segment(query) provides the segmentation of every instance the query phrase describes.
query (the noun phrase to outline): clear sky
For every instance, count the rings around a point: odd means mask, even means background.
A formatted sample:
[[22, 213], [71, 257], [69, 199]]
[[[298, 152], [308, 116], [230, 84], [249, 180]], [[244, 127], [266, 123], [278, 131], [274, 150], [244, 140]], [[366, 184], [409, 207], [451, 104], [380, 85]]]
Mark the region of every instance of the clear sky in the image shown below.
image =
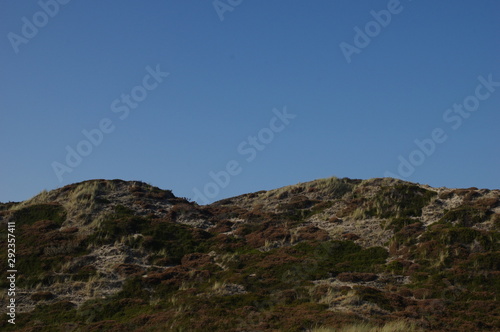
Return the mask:
[[202, 203], [240, 194], [333, 176], [365, 179], [390, 175], [434, 186], [500, 188], [499, 168], [500, 80], [500, 2], [496, 0], [433, 1], [429, 0], [335, 1], [262, 0], [178, 1], [167, 0], [131, 1], [5, 0], [0, 2], [0, 201], [18, 201], [67, 184], [95, 178], [141, 180]]

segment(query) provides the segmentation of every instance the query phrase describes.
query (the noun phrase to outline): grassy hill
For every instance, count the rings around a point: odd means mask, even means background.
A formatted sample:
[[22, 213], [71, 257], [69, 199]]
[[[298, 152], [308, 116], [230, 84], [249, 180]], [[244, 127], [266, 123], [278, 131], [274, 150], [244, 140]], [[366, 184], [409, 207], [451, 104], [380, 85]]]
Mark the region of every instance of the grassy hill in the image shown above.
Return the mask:
[[[0, 203], [1, 270], [7, 272], [7, 221], [16, 223], [17, 315], [15, 326], [2, 319], [0, 329], [7, 331], [280, 331], [471, 331], [500, 330], [500, 311], [497, 298], [500, 287], [500, 191], [474, 188], [464, 189], [435, 188], [388, 178], [361, 180], [331, 178], [238, 196], [202, 206], [142, 182], [115, 180], [90, 180], [40, 194], [23, 203]], [[4, 275], [0, 282], [4, 290], [10, 285]], [[4, 291], [0, 303], [5, 308], [8, 298]]]

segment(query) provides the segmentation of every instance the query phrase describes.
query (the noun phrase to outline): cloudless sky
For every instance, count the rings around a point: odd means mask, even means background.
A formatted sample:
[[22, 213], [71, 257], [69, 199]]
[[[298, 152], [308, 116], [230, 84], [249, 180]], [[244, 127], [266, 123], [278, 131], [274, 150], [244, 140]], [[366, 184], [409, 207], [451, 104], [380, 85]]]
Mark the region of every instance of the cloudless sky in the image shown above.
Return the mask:
[[[332, 176], [366, 179], [399, 172], [400, 156], [407, 159], [418, 148], [414, 141], [429, 139], [434, 128], [442, 128], [448, 137], [404, 179], [434, 186], [500, 188], [499, 126], [500, 122], [500, 86], [455, 130], [442, 118], [448, 108], [474, 94], [481, 75], [500, 83], [500, 2], [493, 0], [459, 1], [401, 0], [399, 14], [392, 14], [391, 21], [347, 62], [339, 45], [343, 42], [354, 45], [355, 27], [362, 29], [375, 18], [369, 12], [387, 9], [389, 1], [274, 0], [247, 0], [225, 12], [221, 21], [212, 1], [151, 0], [147, 1], [68, 1], [38, 29], [38, 33], [17, 46], [17, 54], [8, 36], [10, 32], [23, 37], [23, 24], [44, 18], [38, 1], [0, 0], [0, 202], [26, 200], [44, 189], [50, 190], [67, 184], [95, 178], [141, 180], [174, 192], [178, 196], [194, 198], [193, 187], [203, 192], [206, 184], [213, 181], [209, 172], [220, 173], [232, 159], [240, 164], [240, 172], [210, 200]], [[81, 131], [98, 128], [101, 120], [107, 118], [113, 122], [114, 132], [104, 135], [101, 143], [60, 181], [53, 170], [53, 162], [65, 164], [68, 146], [74, 149], [85, 137]], [[149, 68], [171, 73], [123, 120], [111, 109], [112, 102], [141, 84]], [[238, 146], [267, 127], [274, 116], [273, 109], [282, 110], [297, 116], [250, 161], [238, 151]]]

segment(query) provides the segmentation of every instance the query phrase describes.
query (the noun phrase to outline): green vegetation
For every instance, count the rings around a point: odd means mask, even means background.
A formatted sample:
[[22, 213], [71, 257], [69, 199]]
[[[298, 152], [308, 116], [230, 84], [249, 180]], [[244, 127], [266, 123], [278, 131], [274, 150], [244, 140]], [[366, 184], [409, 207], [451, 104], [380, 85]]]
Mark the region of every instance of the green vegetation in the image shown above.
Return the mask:
[[415, 185], [403, 184], [398, 184], [391, 187], [382, 187], [380, 190], [368, 206], [367, 215], [372, 216], [376, 216], [382, 218], [393, 218], [416, 217], [421, 216], [423, 207], [429, 203], [429, 202], [437, 193], [420, 187]]
[[422, 216], [422, 210], [438, 193], [423, 188], [416, 185], [407, 183], [397, 183], [390, 186], [385, 185], [380, 187], [374, 195], [370, 195], [369, 199], [364, 197], [367, 184], [363, 186], [359, 186], [354, 190], [352, 196], [346, 201], [348, 206], [339, 212], [339, 216], [350, 216], [355, 219], [364, 219], [372, 217], [387, 219], [400, 220]]
[[[381, 270], [388, 256], [387, 250], [380, 247], [373, 247], [364, 249], [350, 241], [330, 241], [322, 243], [306, 242], [300, 243], [294, 247], [292, 252], [295, 257], [301, 259], [301, 264], [292, 264], [286, 268], [288, 272], [296, 275], [302, 275], [304, 279], [310, 280], [314, 280], [326, 278], [330, 275], [336, 275], [342, 272], [371, 272]], [[275, 274], [281, 271], [274, 271]]]
[[354, 180], [346, 178], [340, 179], [336, 177], [330, 177], [332, 178], [321, 179], [306, 183], [301, 183], [266, 192], [265, 197], [271, 197], [275, 196], [279, 198], [286, 198], [292, 195], [307, 193], [320, 193], [333, 199], [337, 199], [342, 197], [353, 190], [357, 184], [361, 183], [361, 180]]
[[16, 226], [19, 227], [23, 225], [33, 224], [37, 221], [44, 220], [50, 220], [54, 222], [58, 225], [62, 224], [66, 217], [66, 213], [64, 209], [61, 205], [55, 204], [38, 204], [23, 208], [14, 212], [11, 220], [16, 223]]
[[482, 209], [465, 205], [467, 206], [461, 206], [452, 210], [448, 211], [439, 221], [443, 223], [450, 222], [455, 222], [458, 226], [469, 227], [487, 220], [492, 213], [483, 207]]
[[405, 218], [397, 217], [395, 218], [391, 218], [387, 224], [387, 228], [388, 227], [392, 229], [396, 232], [402, 231], [401, 230], [405, 227], [420, 221], [410, 218]]
[[167, 260], [172, 264], [178, 264], [183, 256], [190, 253], [207, 251], [205, 240], [209, 239], [212, 235], [206, 232], [195, 232], [192, 228], [166, 220], [153, 220], [136, 216], [133, 210], [117, 204], [113, 213], [100, 222], [98, 230], [88, 239], [88, 243], [96, 246], [119, 241], [128, 245], [133, 248], [143, 248], [156, 254], [150, 256], [153, 263], [160, 259]]

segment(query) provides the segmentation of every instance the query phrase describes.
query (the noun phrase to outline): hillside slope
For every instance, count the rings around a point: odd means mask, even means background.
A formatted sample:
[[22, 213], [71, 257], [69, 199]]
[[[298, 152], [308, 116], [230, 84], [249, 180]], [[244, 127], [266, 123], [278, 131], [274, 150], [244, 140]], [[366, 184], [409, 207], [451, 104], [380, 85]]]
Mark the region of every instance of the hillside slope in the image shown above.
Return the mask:
[[[142, 182], [115, 180], [91, 180], [42, 193], [23, 203], [0, 203], [2, 271], [7, 271], [7, 222], [15, 222], [17, 286], [16, 299], [17, 308], [16, 327], [2, 320], [0, 327], [5, 330], [44, 331], [256, 331], [312, 331], [320, 327], [339, 328], [363, 322], [377, 327], [394, 321], [404, 330], [465, 331], [500, 330], [500, 311], [497, 298], [500, 287], [500, 191], [474, 188], [464, 189], [435, 188], [388, 178], [361, 180], [331, 178], [238, 196], [202, 206]], [[3, 276], [1, 288], [9, 289], [9, 281]], [[0, 304], [5, 307], [9, 298], [3, 293]]]

